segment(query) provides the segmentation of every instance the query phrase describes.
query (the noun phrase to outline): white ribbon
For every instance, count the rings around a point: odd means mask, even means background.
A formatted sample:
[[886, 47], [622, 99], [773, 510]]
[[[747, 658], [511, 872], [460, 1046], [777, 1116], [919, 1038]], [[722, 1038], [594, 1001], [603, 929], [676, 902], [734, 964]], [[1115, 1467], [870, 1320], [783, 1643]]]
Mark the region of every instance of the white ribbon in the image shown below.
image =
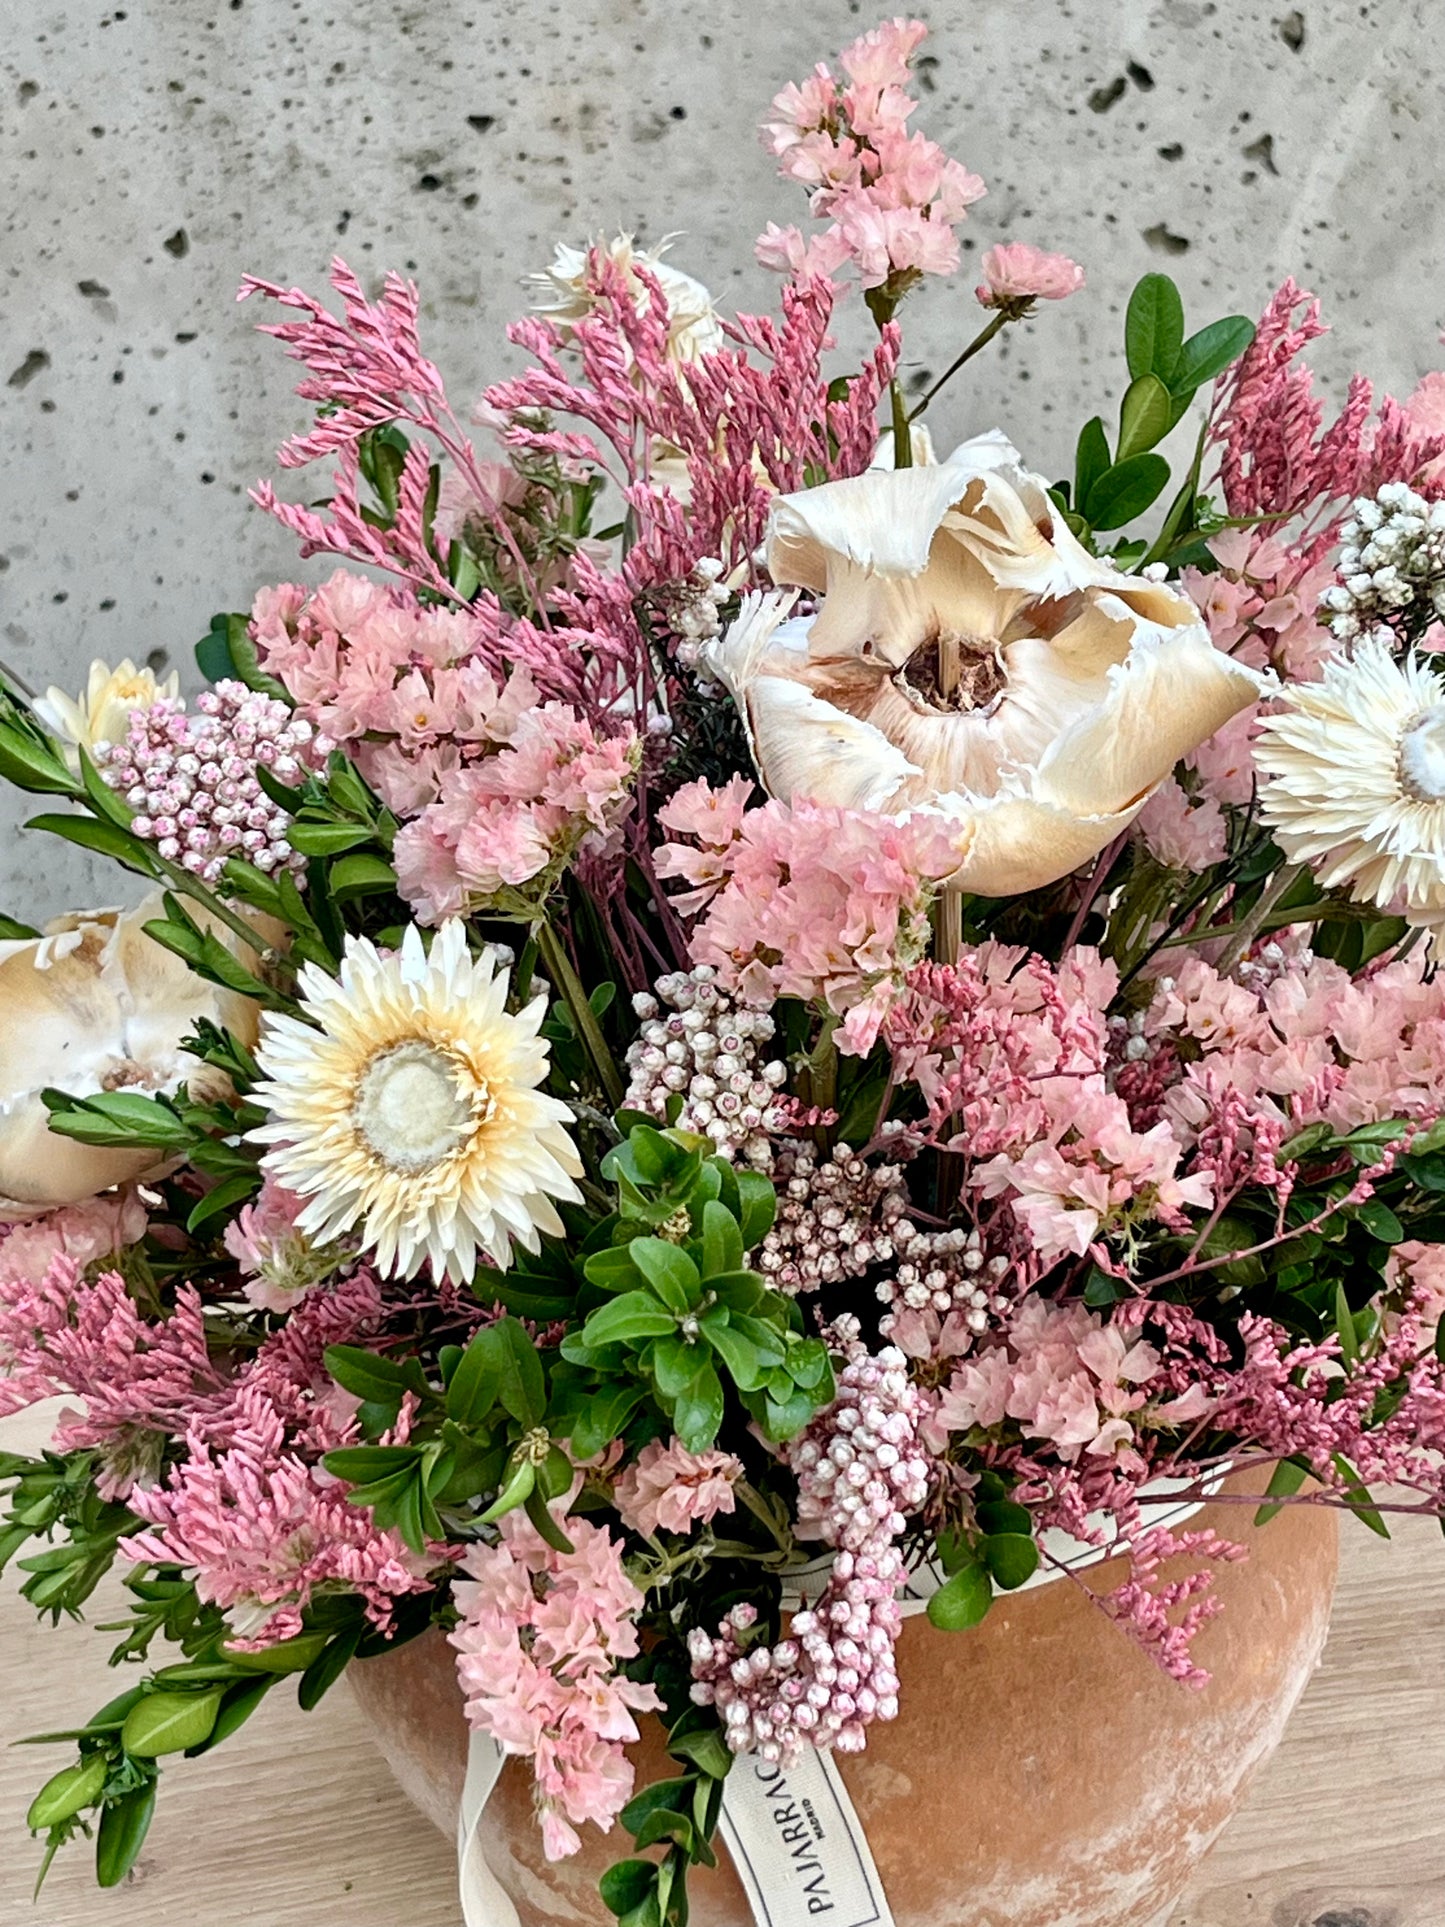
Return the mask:
[[[720, 1829], [758, 1927], [844, 1927], [895, 1927], [864, 1830], [831, 1755], [808, 1749], [795, 1767], [784, 1770], [749, 1755], [737, 1759], [724, 1784]], [[506, 1757], [489, 1737], [473, 1731], [458, 1826], [459, 1873], [465, 1927], [519, 1927], [517, 1910], [482, 1855], [479, 1833], [481, 1817]], [[1048, 1558], [1021, 1590], [1029, 1590], [1112, 1557], [1118, 1526], [1109, 1514], [1090, 1518], [1105, 1542], [1095, 1546], [1053, 1528], [1041, 1537]], [[782, 1605], [790, 1612], [817, 1598], [826, 1584], [832, 1560], [827, 1555], [790, 1574]], [[932, 1561], [911, 1572], [899, 1595], [904, 1616], [921, 1613], [946, 1576]], [[1200, 1500], [1181, 1500], [1149, 1506], [1148, 1526], [1177, 1527], [1202, 1509]], [[1196, 1481], [1160, 1479], [1142, 1488], [1140, 1496], [1159, 1501], [1194, 1488]], [[1205, 1493], [1216, 1490], [1227, 1474], [1227, 1466], [1212, 1475]]]

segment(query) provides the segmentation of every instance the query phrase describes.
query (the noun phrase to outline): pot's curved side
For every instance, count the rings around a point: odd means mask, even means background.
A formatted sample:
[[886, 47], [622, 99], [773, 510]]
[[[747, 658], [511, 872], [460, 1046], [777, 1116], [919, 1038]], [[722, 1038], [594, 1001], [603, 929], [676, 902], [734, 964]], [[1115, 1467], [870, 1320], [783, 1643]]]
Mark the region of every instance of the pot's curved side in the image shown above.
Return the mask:
[[[1148, 1927], [1179, 1892], [1241, 1800], [1254, 1770], [1274, 1749], [1325, 1644], [1337, 1562], [1337, 1515], [1318, 1507], [1290, 1506], [1264, 1530], [1252, 1527], [1249, 1507], [1219, 1502], [1197, 1520], [1248, 1546], [1249, 1559], [1217, 1570], [1216, 1591], [1224, 1609], [1196, 1641], [1196, 1657], [1215, 1677], [1197, 1693], [1168, 1680], [1070, 1580], [998, 1599], [983, 1625], [964, 1635], [941, 1634], [920, 1616], [906, 1621], [899, 1651], [902, 1711], [897, 1722], [872, 1728], [865, 1753], [839, 1762], [878, 1865], [898, 1927]], [[454, 1830], [467, 1749], [450, 1648], [435, 1633], [351, 1671], [355, 1691], [404, 1790], [446, 1832]], [[606, 1927], [596, 1878], [627, 1846], [626, 1836], [583, 1828], [583, 1851], [556, 1865], [543, 1859], [526, 1763], [509, 1762], [482, 1820], [484, 1854], [517, 1905], [523, 1927]], [[695, 1927], [745, 1927], [751, 1917], [725, 1852], [716, 1870], [695, 1869], [688, 1879]], [[670, 1772], [659, 1727], [651, 1720], [633, 1755], [640, 1784]], [[1120, 1561], [1089, 1571], [1090, 1591], [1103, 1593], [1123, 1578]]]

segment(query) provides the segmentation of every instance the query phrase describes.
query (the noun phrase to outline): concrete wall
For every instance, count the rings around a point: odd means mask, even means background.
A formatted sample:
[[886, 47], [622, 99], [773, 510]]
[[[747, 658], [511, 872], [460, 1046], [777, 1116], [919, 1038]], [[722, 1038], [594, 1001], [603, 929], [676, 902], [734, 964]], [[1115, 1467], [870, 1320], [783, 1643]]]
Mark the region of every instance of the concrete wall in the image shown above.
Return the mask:
[[[245, 606], [257, 582], [299, 573], [288, 538], [248, 505], [245, 490], [301, 416], [287, 364], [230, 299], [243, 270], [318, 286], [334, 249], [368, 275], [396, 265], [421, 281], [428, 344], [463, 399], [506, 363], [500, 331], [519, 304], [518, 276], [547, 259], [553, 239], [628, 225], [647, 237], [685, 230], [674, 254], [727, 304], [767, 302], [770, 280], [751, 264], [751, 241], [766, 220], [799, 214], [752, 132], [771, 93], [881, 14], [884, 0], [285, 0], [0, 0], [0, 449], [0, 654], [33, 683], [78, 684], [92, 655], [182, 665], [214, 609]], [[1339, 331], [1315, 358], [1333, 384], [1361, 364], [1402, 395], [1432, 365], [1445, 303], [1445, 209], [1439, 179], [1443, 0], [935, 0], [919, 122], [990, 182], [967, 230], [974, 251], [1011, 236], [1065, 249], [1087, 265], [1089, 291], [1021, 331], [937, 412], [944, 434], [1003, 423], [1041, 468], [1060, 469], [1082, 417], [1117, 389], [1121, 298], [1141, 271], [1162, 265], [1180, 280], [1194, 324], [1236, 307], [1252, 312], [1287, 270], [1324, 291]], [[28, 916], [116, 890], [46, 838], [12, 839], [0, 817], [0, 904]], [[941, 367], [977, 317], [962, 280], [927, 290], [909, 314], [911, 375]]]

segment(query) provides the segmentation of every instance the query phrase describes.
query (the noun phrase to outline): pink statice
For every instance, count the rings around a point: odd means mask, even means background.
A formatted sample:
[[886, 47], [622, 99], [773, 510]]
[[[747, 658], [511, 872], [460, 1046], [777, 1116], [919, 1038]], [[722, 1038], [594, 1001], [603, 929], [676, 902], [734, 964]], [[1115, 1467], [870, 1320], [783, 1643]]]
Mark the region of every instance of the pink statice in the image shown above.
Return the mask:
[[723, 887], [730, 873], [730, 854], [739, 838], [755, 785], [747, 777], [737, 776], [718, 788], [701, 779], [682, 786], [656, 814], [660, 828], [688, 841], [671, 845], [663, 874], [687, 882], [688, 889], [673, 896], [673, 904], [686, 915], [695, 915]]
[[128, 1187], [0, 1228], [0, 1290], [42, 1285], [55, 1259], [65, 1257], [81, 1271], [140, 1242], [147, 1230], [148, 1210], [145, 1201], [134, 1187]]
[[1432, 1341], [1445, 1313], [1445, 1244], [1408, 1239], [1393, 1247], [1385, 1273], [1386, 1292], [1409, 1298], [1420, 1321], [1423, 1333]]
[[1152, 1222], [1181, 1229], [1189, 1209], [1208, 1206], [1214, 1199], [1210, 1177], [1183, 1169], [1184, 1147], [1165, 1122], [1139, 1127], [1113, 1083], [1113, 1035], [1107, 1013], [1117, 985], [1117, 970], [1088, 951], [1077, 950], [1058, 968], [1017, 948], [991, 943], [964, 952], [956, 966], [919, 965], [910, 971], [883, 1024], [897, 1080], [918, 1085], [927, 1111], [913, 1141], [939, 1143], [961, 1157], [963, 1185], [983, 1202], [998, 1200], [1023, 1236], [1037, 1266], [1086, 1252], [1100, 1239], [1121, 1241], [1127, 1250]]
[[[1424, 375], [1403, 406], [1410, 426], [1422, 437], [1445, 444], [1445, 371], [1433, 371]], [[1418, 478], [1421, 485], [1432, 494], [1438, 494], [1445, 483], [1445, 451], [1424, 463]]]
[[742, 1462], [732, 1453], [715, 1450], [693, 1455], [675, 1437], [665, 1444], [655, 1439], [643, 1447], [636, 1460], [623, 1469], [614, 1482], [614, 1502], [625, 1525], [649, 1538], [660, 1530], [681, 1534], [691, 1533], [694, 1526], [735, 1510], [734, 1486], [743, 1473]]
[[516, 720], [505, 746], [442, 777], [438, 799], [398, 832], [394, 853], [399, 889], [423, 923], [434, 924], [523, 892], [540, 904], [579, 853], [598, 853], [614, 838], [632, 803], [632, 784], [640, 763], [640, 740], [630, 725], [600, 736], [589, 722], [564, 704], [548, 703], [524, 711]]
[[286, 840], [291, 815], [264, 792], [255, 771], [263, 767], [285, 785], [295, 786], [325, 766], [332, 742], [282, 701], [226, 679], [196, 698], [195, 713], [187, 713], [184, 702], [167, 698], [131, 710], [127, 735], [115, 744], [97, 744], [92, 751], [106, 785], [119, 793], [134, 813], [128, 826], [133, 834], [155, 845], [158, 854], [211, 884], [219, 880], [229, 857], [241, 858], [263, 871], [304, 870], [305, 861]]
[[807, 188], [812, 214], [830, 224], [814, 237], [770, 223], [756, 247], [762, 264], [794, 274], [830, 278], [852, 263], [864, 289], [883, 288], [896, 297], [924, 274], [951, 274], [959, 265], [958, 225], [985, 190], [981, 180], [907, 123], [918, 103], [908, 92], [912, 59], [927, 30], [922, 22], [895, 18], [859, 38], [840, 55], [841, 79], [821, 63], [802, 85], [790, 84], [776, 96], [761, 132], [783, 175]]
[[980, 264], [983, 278], [974, 293], [984, 308], [1027, 311], [1035, 300], [1062, 300], [1080, 290], [1085, 284], [1084, 270], [1067, 256], [1042, 250], [1029, 243], [1013, 242], [996, 245], [985, 253]]
[[314, 591], [287, 584], [259, 592], [252, 610], [251, 632], [262, 666], [285, 686], [303, 716], [348, 754], [385, 803], [403, 818], [413, 816], [438, 798], [444, 777], [508, 743], [520, 719], [539, 702], [538, 686], [525, 666], [508, 673], [504, 660], [500, 614], [494, 604], [467, 611], [422, 603], [406, 591], [340, 569]]
[[639, 1736], [634, 1714], [661, 1706], [655, 1688], [630, 1679], [620, 1667], [640, 1653], [636, 1620], [644, 1598], [623, 1569], [620, 1544], [609, 1533], [578, 1518], [564, 1521], [574, 1550], [562, 1553], [547, 1545], [521, 1514], [513, 1512], [502, 1521], [500, 1544], [471, 1546], [460, 1562], [468, 1576], [453, 1587], [461, 1621], [451, 1635], [468, 1719], [507, 1753], [531, 1758], [545, 1853], [554, 1861], [580, 1850], [577, 1826], [589, 1821], [606, 1832], [633, 1792], [633, 1770], [623, 1748]]
[[1227, 824], [1219, 804], [1210, 797], [1193, 798], [1172, 778], [1158, 788], [1135, 820], [1138, 831], [1153, 857], [1168, 868], [1199, 873], [1222, 861], [1227, 849]]
[[284, 1314], [294, 1309], [302, 1295], [331, 1276], [349, 1259], [345, 1245], [319, 1245], [296, 1230], [296, 1221], [306, 1202], [267, 1176], [259, 1194], [226, 1224], [222, 1240], [244, 1275], [243, 1296], [255, 1308]]
[[1031, 1295], [1021, 1300], [992, 1343], [959, 1363], [940, 1398], [929, 1425], [931, 1437], [1015, 1427], [1024, 1439], [1043, 1441], [1062, 1463], [1071, 1463], [1083, 1454], [1122, 1459], [1127, 1469], [1143, 1473], [1136, 1428], [1150, 1416], [1168, 1423], [1173, 1415], [1173, 1388], [1146, 1413], [1163, 1360], [1154, 1345], [1105, 1321], [1082, 1305], [1059, 1305]]
[[758, 1616], [750, 1605], [736, 1606], [714, 1634], [695, 1627], [688, 1637], [695, 1703], [717, 1706], [730, 1749], [787, 1765], [808, 1745], [849, 1753], [863, 1750], [869, 1724], [898, 1716], [895, 1651], [902, 1620], [897, 1593], [905, 1574], [898, 1538], [928, 1495], [931, 1468], [921, 1440], [930, 1397], [911, 1382], [903, 1354], [891, 1347], [871, 1356], [859, 1339], [856, 1319], [839, 1319], [830, 1334], [844, 1353], [835, 1402], [782, 1451], [799, 1480], [798, 1532], [835, 1549], [829, 1579], [817, 1600], [794, 1614], [786, 1637], [769, 1648], [750, 1638]]
[[1161, 1103], [1170, 1128], [1186, 1148], [1218, 1127], [1222, 1112], [1233, 1113], [1233, 1131], [1246, 1142], [1260, 1132], [1278, 1139], [1319, 1121], [1343, 1131], [1398, 1118], [1426, 1125], [1445, 1112], [1445, 990], [1418, 953], [1383, 965], [1359, 982], [1338, 964], [1304, 953], [1293, 961], [1283, 957], [1251, 987], [1221, 975], [1201, 958], [1191, 955], [1158, 981], [1145, 1020], [1145, 1037], [1173, 1061], [1173, 1040], [1188, 1039], [1190, 1061], [1176, 1064]]
[[[905, 821], [828, 806], [771, 802], [737, 816], [734, 798], [721, 798], [712, 812], [700, 785], [691, 785], [682, 802], [670, 805], [673, 823], [696, 822], [713, 845], [691, 846], [667, 843], [656, 854], [657, 875], [680, 878], [693, 886], [680, 902], [700, 911], [689, 939], [694, 962], [715, 966], [722, 986], [761, 1006], [785, 996], [821, 1002], [842, 1021], [837, 1034], [841, 1050], [866, 1055], [905, 971], [925, 953], [929, 938], [928, 912], [936, 883], [957, 861], [942, 832], [923, 814]], [[715, 842], [727, 826], [736, 832], [724, 848]]]
[[427, 1573], [436, 1560], [414, 1556], [395, 1532], [377, 1530], [366, 1510], [348, 1503], [343, 1485], [290, 1451], [280, 1417], [254, 1390], [241, 1398], [233, 1437], [225, 1447], [214, 1446], [199, 1426], [187, 1434], [187, 1456], [171, 1469], [163, 1487], [131, 1490], [128, 1502], [147, 1527], [121, 1542], [121, 1551], [138, 1562], [180, 1565], [194, 1572], [198, 1597], [225, 1610], [241, 1650], [259, 1650], [300, 1633], [304, 1610], [318, 1593], [343, 1588], [361, 1595], [370, 1621], [381, 1630], [390, 1629], [396, 1597], [431, 1589]]

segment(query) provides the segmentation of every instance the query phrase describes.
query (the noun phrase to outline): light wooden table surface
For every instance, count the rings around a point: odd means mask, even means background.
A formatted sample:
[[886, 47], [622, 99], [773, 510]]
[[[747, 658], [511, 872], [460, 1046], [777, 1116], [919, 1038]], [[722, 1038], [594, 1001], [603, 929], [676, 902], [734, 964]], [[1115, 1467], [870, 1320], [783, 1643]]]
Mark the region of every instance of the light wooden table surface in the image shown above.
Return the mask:
[[[1404, 1520], [1390, 1546], [1346, 1520], [1341, 1581], [1329, 1647], [1285, 1740], [1167, 1927], [1445, 1927], [1445, 1543], [1434, 1524]], [[413, 1814], [371, 1746], [360, 1715], [342, 1687], [308, 1717], [280, 1692], [241, 1732], [211, 1756], [166, 1771], [155, 1825], [131, 1883], [108, 1895], [95, 1890], [85, 1842], [57, 1860], [38, 1906], [29, 1900], [38, 1855], [23, 1826], [25, 1807], [59, 1752], [0, 1746], [0, 1921], [7, 1927], [458, 1927], [452, 1856], [446, 1841]], [[81, 1721], [118, 1688], [103, 1662], [109, 1639], [84, 1627], [40, 1625], [7, 1580], [0, 1589], [0, 1742]], [[31, 1443], [35, 1428], [24, 1420], [0, 1423], [0, 1447]]]

